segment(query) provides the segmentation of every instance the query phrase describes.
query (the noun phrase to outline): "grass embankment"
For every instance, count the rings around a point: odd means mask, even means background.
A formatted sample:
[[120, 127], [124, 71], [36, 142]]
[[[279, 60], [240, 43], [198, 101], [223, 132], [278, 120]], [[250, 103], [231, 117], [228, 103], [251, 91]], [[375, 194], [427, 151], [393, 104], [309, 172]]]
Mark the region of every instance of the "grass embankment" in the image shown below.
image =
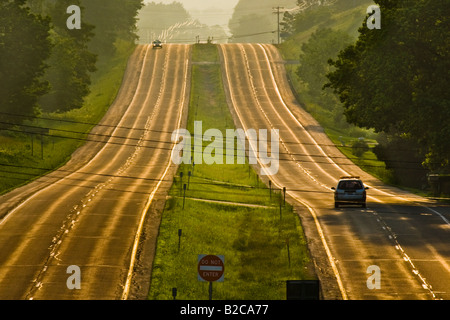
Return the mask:
[[[308, 252], [299, 219], [288, 204], [282, 208], [281, 219], [279, 205], [280, 193], [272, 191], [272, 198], [267, 187], [260, 181], [249, 164], [198, 164], [194, 166], [181, 164], [164, 211], [158, 238], [156, 255], [154, 260], [149, 299], [172, 300], [172, 288], [178, 288], [178, 299], [208, 299], [208, 283], [197, 281], [197, 259], [199, 254], [216, 254], [225, 256], [225, 282], [213, 284], [213, 299], [285, 299], [285, 280], [311, 278], [311, 272], [307, 267], [309, 263]], [[203, 121], [203, 132], [211, 128], [219, 129], [225, 135], [225, 129], [234, 129], [233, 121], [227, 105], [222, 83], [220, 64], [195, 64], [195, 62], [218, 62], [218, 48], [213, 45], [195, 45], [193, 51], [193, 70], [188, 129], [193, 135], [194, 121]], [[262, 207], [251, 207], [228, 204], [197, 201], [198, 199], [215, 200], [259, 205]], [[190, 170], [191, 174], [183, 210], [182, 185], [188, 183]], [[180, 249], [178, 249], [178, 229], [182, 230]], [[288, 257], [287, 240], [289, 244], [290, 266]], [[204, 142], [203, 147], [207, 146], [211, 142]], [[180, 173], [184, 174], [181, 182]]]
[[29, 131], [38, 128], [49, 128], [48, 133], [34, 135], [22, 133], [20, 127], [13, 128], [12, 131], [3, 131], [0, 135], [0, 195], [7, 192], [61, 166], [69, 160], [73, 152], [83, 144], [88, 132], [99, 122], [115, 99], [122, 82], [128, 59], [135, 48], [134, 44], [118, 41], [116, 54], [112, 57], [98, 59], [97, 72], [92, 75], [91, 93], [86, 97], [83, 108], [61, 113], [43, 114], [41, 118], [27, 119], [24, 124], [24, 130]]
[[[286, 64], [287, 72], [299, 102], [320, 124], [324, 129], [326, 133], [341, 151], [345, 155], [365, 171], [387, 183], [392, 184], [396, 184], [392, 172], [386, 169], [384, 161], [378, 160], [372, 149], [377, 143], [376, 139], [377, 135], [372, 131], [359, 128], [353, 125], [349, 125], [343, 119], [336, 119], [336, 111], [324, 107], [320, 102], [320, 97], [311, 96], [305, 85], [300, 80], [296, 73], [299, 64]], [[285, 60], [298, 60], [301, 52], [302, 45], [307, 42], [312, 34], [320, 27], [327, 27], [344, 31], [350, 35], [356, 40], [358, 34], [357, 30], [361, 26], [366, 15], [366, 10], [368, 6], [373, 1], [366, 0], [365, 3], [355, 8], [338, 12], [332, 12], [322, 24], [313, 27], [297, 34], [279, 46], [281, 52]], [[369, 151], [365, 152], [360, 156], [355, 156], [352, 152], [352, 143], [363, 137], [370, 147]]]

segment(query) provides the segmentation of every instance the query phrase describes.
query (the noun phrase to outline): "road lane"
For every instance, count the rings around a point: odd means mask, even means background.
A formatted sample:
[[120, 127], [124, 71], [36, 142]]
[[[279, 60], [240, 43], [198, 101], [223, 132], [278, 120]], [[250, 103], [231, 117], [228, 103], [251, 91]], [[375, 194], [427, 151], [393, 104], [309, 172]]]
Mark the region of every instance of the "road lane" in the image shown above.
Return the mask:
[[[286, 187], [290, 196], [309, 210], [303, 209], [302, 218], [312, 241], [319, 242], [325, 259], [316, 258], [321, 264], [318, 269], [333, 270], [332, 278], [323, 270], [323, 278], [334, 279], [335, 284], [330, 287], [325, 286], [324, 293], [328, 299], [419, 299], [449, 298], [450, 278], [449, 267], [450, 253], [447, 248], [449, 241], [448, 207], [433, 209], [434, 203], [401, 190], [386, 186], [354, 165], [335, 148], [316, 121], [299, 106], [289, 88], [282, 61], [275, 47], [269, 45], [247, 44], [221, 45], [221, 55], [224, 66], [224, 82], [237, 126], [246, 129], [280, 129], [280, 169], [277, 175], [269, 177], [277, 187]], [[334, 208], [332, 191], [328, 188], [335, 186], [340, 175], [360, 175], [370, 187], [368, 208]], [[381, 270], [382, 289], [370, 290], [367, 286], [367, 267], [377, 265]], [[410, 213], [419, 211], [429, 213], [424, 216]], [[315, 227], [316, 231], [312, 232], [310, 227]], [[424, 222], [423, 217], [431, 218]]]
[[[0, 223], [0, 299], [119, 299], [128, 297], [136, 254], [135, 245], [138, 233], [142, 231], [143, 223], [151, 224], [158, 222], [149, 221], [144, 214], [149, 204], [151, 195], [163, 194], [169, 189], [174, 166], [170, 160], [172, 147], [171, 133], [180, 127], [186, 114], [190, 65], [190, 47], [186, 45], [168, 45], [162, 50], [152, 50], [150, 46], [140, 46], [137, 50], [139, 54], [135, 61], [140, 67], [130, 66], [125, 79], [130, 79], [130, 71], [137, 79], [132, 88], [125, 81], [118, 98], [111, 108], [118, 110], [106, 116], [116, 117], [122, 110], [122, 115], [117, 125], [110, 133], [110, 138], [83, 165], [47, 187], [40, 190], [7, 214]], [[70, 275], [65, 272], [70, 264], [81, 268], [81, 290], [68, 290], [66, 281]], [[87, 145], [76, 154], [89, 153], [91, 145]], [[69, 173], [73, 168], [66, 166]]]

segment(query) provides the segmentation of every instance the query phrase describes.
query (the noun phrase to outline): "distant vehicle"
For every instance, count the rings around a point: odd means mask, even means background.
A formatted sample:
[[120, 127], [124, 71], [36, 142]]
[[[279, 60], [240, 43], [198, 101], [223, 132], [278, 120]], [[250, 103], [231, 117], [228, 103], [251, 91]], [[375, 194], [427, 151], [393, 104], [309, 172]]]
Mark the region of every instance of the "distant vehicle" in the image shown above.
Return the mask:
[[342, 204], [360, 204], [364, 208], [366, 208], [366, 192], [369, 188], [364, 186], [363, 182], [357, 177], [349, 176], [351, 177], [341, 177], [338, 183], [337, 187], [330, 188], [334, 191], [335, 208], [338, 208]]
[[162, 47], [162, 42], [160, 40], [157, 40], [153, 41], [153, 49], [157, 49], [158, 48], [162, 49], [163, 45]]

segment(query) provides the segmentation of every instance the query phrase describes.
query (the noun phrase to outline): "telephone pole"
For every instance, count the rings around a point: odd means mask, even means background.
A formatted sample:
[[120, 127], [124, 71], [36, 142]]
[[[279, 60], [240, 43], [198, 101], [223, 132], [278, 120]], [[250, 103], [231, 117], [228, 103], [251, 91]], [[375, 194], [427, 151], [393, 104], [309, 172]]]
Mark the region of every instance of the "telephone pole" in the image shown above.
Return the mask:
[[277, 21], [278, 27], [278, 44], [282, 43], [280, 41], [280, 19], [281, 9], [284, 9], [284, 7], [277, 6], [279, 7], [272, 7], [274, 8], [272, 9], [277, 11], [273, 13], [276, 14], [277, 14], [278, 18], [278, 23]]

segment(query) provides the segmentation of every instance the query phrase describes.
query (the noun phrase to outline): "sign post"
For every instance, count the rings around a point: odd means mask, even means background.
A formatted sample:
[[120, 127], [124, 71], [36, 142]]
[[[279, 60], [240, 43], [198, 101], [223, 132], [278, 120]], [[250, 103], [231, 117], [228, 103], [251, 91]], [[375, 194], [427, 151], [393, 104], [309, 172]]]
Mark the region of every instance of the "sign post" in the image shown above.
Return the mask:
[[209, 300], [212, 300], [212, 282], [224, 282], [224, 255], [198, 255], [198, 280], [200, 281], [209, 282]]

